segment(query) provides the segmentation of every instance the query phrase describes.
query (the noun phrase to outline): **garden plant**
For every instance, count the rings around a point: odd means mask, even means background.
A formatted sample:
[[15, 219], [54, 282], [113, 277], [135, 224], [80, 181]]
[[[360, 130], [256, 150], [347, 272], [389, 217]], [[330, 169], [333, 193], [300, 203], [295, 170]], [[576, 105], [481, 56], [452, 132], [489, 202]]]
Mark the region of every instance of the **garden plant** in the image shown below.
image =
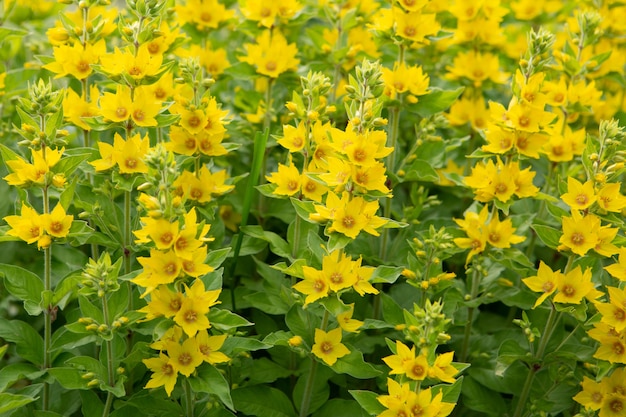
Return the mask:
[[626, 197], [622, 186], [626, 157], [626, 2], [611, 0], [0, 0], [0, 417], [121, 416], [395, 417], [502, 416], [626, 417]]

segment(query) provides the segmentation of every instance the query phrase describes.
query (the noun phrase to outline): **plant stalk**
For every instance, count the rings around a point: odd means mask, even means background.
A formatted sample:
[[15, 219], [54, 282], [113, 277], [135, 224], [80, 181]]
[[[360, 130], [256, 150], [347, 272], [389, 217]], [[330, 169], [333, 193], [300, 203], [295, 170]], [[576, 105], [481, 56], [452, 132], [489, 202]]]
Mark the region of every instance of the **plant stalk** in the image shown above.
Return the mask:
[[[310, 404], [313, 392], [313, 388], [318, 366], [318, 362], [315, 358], [313, 354], [310, 355], [311, 361], [311, 366], [306, 382], [300, 409], [299, 417], [304, 417], [308, 416]], [[329, 318], [329, 314], [327, 310], [325, 310], [320, 329], [325, 330]]]
[[[464, 331], [463, 343], [460, 355], [460, 362], [466, 362], [469, 351], [470, 340], [472, 324], [474, 316], [475, 311], [476, 307], [468, 307], [468, 316]], [[479, 271], [474, 267], [472, 275], [471, 291], [470, 296], [470, 301], [473, 301], [477, 297], [479, 286]]]

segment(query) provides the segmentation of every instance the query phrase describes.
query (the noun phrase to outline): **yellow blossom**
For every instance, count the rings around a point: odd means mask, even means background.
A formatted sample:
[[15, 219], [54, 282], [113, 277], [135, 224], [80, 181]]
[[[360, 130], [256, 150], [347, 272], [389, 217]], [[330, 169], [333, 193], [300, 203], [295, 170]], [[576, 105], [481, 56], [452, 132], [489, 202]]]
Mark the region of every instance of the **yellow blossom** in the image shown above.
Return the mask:
[[298, 51], [295, 44], [288, 44], [287, 41], [280, 31], [276, 30], [271, 31], [267, 30], [258, 35], [257, 44], [245, 44], [246, 55], [239, 58], [240, 60], [256, 67], [258, 73], [272, 78], [276, 78], [284, 72], [291, 70], [295, 70], [300, 61], [296, 56]]
[[312, 353], [330, 366], [334, 365], [338, 359], [349, 354], [350, 350], [346, 346], [341, 343], [342, 335], [342, 328], [337, 328], [326, 332], [320, 329], [315, 329], [315, 342], [312, 348]]

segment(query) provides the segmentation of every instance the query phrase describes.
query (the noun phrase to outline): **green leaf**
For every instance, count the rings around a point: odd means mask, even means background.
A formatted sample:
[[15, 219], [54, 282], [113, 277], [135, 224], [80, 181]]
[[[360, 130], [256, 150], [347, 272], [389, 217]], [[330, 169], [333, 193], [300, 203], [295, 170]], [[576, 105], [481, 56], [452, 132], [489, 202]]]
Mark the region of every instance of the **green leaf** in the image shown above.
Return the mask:
[[561, 236], [561, 232], [558, 230], [548, 226], [534, 224], [530, 226], [537, 234], [538, 236], [545, 245], [555, 250], [559, 244], [559, 240]]
[[152, 390], [144, 390], [139, 391], [124, 403], [129, 406], [137, 409], [135, 410], [123, 410], [126, 412], [120, 414], [121, 417], [125, 417], [129, 415], [134, 415], [132, 411], [140, 410], [141, 416], [161, 416], [165, 417], [176, 416], [182, 416], [184, 415], [183, 411], [177, 401], [172, 401], [172, 399], [159, 398]]
[[271, 266], [273, 268], [287, 275], [299, 278], [304, 279], [304, 275], [302, 267], [308, 265], [307, 260], [303, 259], [296, 259], [288, 268], [284, 262], [281, 262]]
[[11, 343], [16, 344], [16, 353], [22, 358], [36, 365], [43, 365], [43, 338], [34, 330], [32, 326], [24, 322], [17, 320], [7, 320], [0, 317], [0, 337]]
[[[267, 129], [263, 132], [257, 131], [255, 137], [254, 141], [253, 158], [250, 176], [248, 178], [248, 182], [246, 186], [243, 201], [242, 217], [240, 227], [243, 227], [247, 225], [252, 203], [252, 199], [254, 198], [254, 186], [258, 184], [260, 174], [264, 159], [267, 141], [269, 134], [269, 129]], [[239, 233], [236, 241], [234, 247], [233, 261], [231, 275], [234, 275], [234, 271], [239, 257], [243, 241], [244, 233]], [[232, 70], [234, 66], [230, 66], [231, 70]]]
[[223, 263], [230, 253], [230, 248], [224, 248], [220, 249], [212, 250], [208, 255], [204, 263], [216, 269]]
[[316, 316], [308, 310], [304, 310], [300, 305], [294, 305], [287, 313], [285, 317], [285, 321], [288, 327], [293, 333], [295, 335], [301, 336], [307, 343], [311, 344], [314, 331], [314, 329], [318, 326], [319, 320]]
[[244, 318], [238, 315], [227, 310], [215, 308], [211, 308], [208, 315], [209, 320], [212, 325], [216, 328], [225, 331], [239, 327], [248, 326], [252, 326], [254, 323], [249, 322]]
[[270, 244], [270, 248], [273, 253], [279, 256], [290, 259], [291, 255], [290, 245], [281, 237], [277, 234], [269, 231], [265, 231], [259, 226], [245, 226], [240, 228], [242, 232], [249, 236], [266, 241]]
[[406, 171], [406, 175], [402, 178], [403, 182], [410, 181], [418, 181], [435, 182], [439, 180], [439, 176], [435, 170], [428, 161], [421, 159], [416, 159]]
[[58, 306], [62, 311], [66, 305], [70, 300], [75, 298], [79, 287], [78, 286], [81, 281], [81, 277], [80, 273], [73, 273], [62, 279], [62, 280], [56, 287], [53, 294], [52, 303]]
[[29, 314], [34, 316], [40, 314], [42, 310], [41, 305], [42, 293], [44, 289], [43, 283], [40, 277], [33, 273], [27, 270], [17, 266], [5, 264], [0, 264], [0, 276], [4, 276], [4, 284], [7, 290], [14, 296], [24, 302], [24, 308]]
[[296, 211], [297, 215], [307, 222], [315, 224], [319, 224], [318, 222], [314, 221], [309, 218], [309, 214], [316, 213], [315, 206], [313, 202], [309, 201], [302, 201], [292, 197], [290, 199], [292, 204]]
[[269, 349], [272, 345], [250, 337], [243, 337], [233, 336], [227, 338], [220, 350], [228, 356], [232, 356], [240, 352], [245, 352]]
[[490, 390], [470, 377], [465, 378], [462, 386], [463, 404], [470, 409], [490, 416], [499, 417], [507, 414], [507, 407], [505, 402], [499, 394]]
[[290, 400], [283, 392], [275, 388], [271, 387], [257, 385], [257, 386], [244, 387], [232, 391], [232, 397], [236, 410], [252, 416], [275, 417], [295, 417], [296, 415]]
[[356, 378], [363, 379], [373, 378], [382, 374], [382, 372], [376, 369], [370, 364], [364, 361], [362, 353], [354, 348], [349, 348], [351, 351], [349, 355], [339, 358], [331, 368], [337, 373], [343, 373], [348, 374]]
[[320, 300], [320, 304], [323, 305], [326, 310], [332, 315], [336, 317], [338, 315], [346, 312], [350, 310], [350, 307], [344, 304], [340, 298], [338, 293], [336, 293], [331, 295]]
[[327, 248], [329, 253], [344, 248], [354, 240], [350, 237], [349, 237], [337, 232], [329, 233], [329, 239], [327, 244]]
[[377, 399], [379, 395], [373, 392], [364, 390], [349, 390], [349, 392], [352, 396], [367, 413], [373, 416], [378, 415], [387, 410]]
[[0, 413], [5, 413], [12, 410], [22, 407], [36, 400], [36, 398], [30, 396], [13, 394], [9, 393], [0, 393]]
[[519, 342], [515, 340], [507, 339], [500, 346], [496, 360], [495, 373], [496, 376], [502, 377], [507, 369], [515, 362], [519, 360], [531, 359], [533, 358], [528, 356], [529, 352], [521, 346]]
[[290, 306], [281, 298], [269, 292], [257, 292], [244, 296], [244, 299], [250, 303], [253, 307], [258, 309], [267, 314], [274, 315], [281, 315], [286, 314]]
[[251, 360], [252, 364], [249, 376], [251, 384], [271, 383], [281, 378], [286, 378], [292, 375], [293, 371], [288, 369], [265, 357], [262, 357], [258, 359]]
[[359, 404], [356, 401], [337, 398], [333, 398], [325, 403], [321, 408], [314, 413], [313, 417], [363, 417], [366, 415]]
[[[313, 384], [310, 388], [311, 390], [311, 394], [308, 412], [307, 416], [314, 412], [327, 402], [330, 395], [330, 388], [328, 382], [328, 376], [323, 373], [318, 371], [314, 376]], [[298, 379], [294, 388], [292, 396], [297, 411], [300, 411], [303, 397], [309, 375], [309, 373], [303, 373]]]
[[81, 410], [83, 416], [98, 416], [102, 415], [104, 409], [104, 405], [95, 392], [91, 390], [87, 391], [79, 391], [81, 399]]
[[60, 385], [67, 389], [73, 390], [76, 389], [83, 390], [87, 390], [91, 388], [87, 386], [89, 379], [81, 378], [84, 373], [75, 368], [69, 367], [58, 367], [56, 368], [52, 368], [48, 370], [49, 374], [53, 376]]
[[382, 265], [377, 267], [376, 268], [369, 279], [373, 283], [387, 283], [391, 284], [395, 282], [400, 275], [403, 269], [402, 267], [394, 267]]
[[195, 392], [204, 392], [215, 395], [219, 398], [221, 402], [231, 410], [235, 411], [233, 400], [231, 396], [229, 384], [221, 373], [214, 366], [207, 364], [200, 367], [196, 375], [188, 379], [192, 389]]
[[59, 173], [63, 173], [69, 179], [73, 173], [78, 167], [80, 164], [91, 156], [89, 152], [81, 154], [66, 156], [62, 157], [58, 163], [54, 167], [54, 172]]
[[[51, 351], [54, 352], [61, 349], [70, 350], [80, 346], [95, 342], [97, 340], [97, 336], [91, 332], [77, 333], [68, 329], [68, 325], [58, 330], [53, 334], [51, 347]], [[84, 329], [85, 325], [79, 324]]]
[[422, 117], [426, 118], [443, 111], [449, 108], [453, 104], [465, 89], [461, 87], [454, 90], [442, 90], [438, 88], [432, 88], [428, 94], [424, 96], [420, 96], [417, 103], [408, 105], [407, 108], [410, 112], [415, 113]]
[[452, 384], [439, 384], [432, 387], [433, 396], [440, 392], [443, 394], [442, 401], [448, 403], [457, 403], [459, 396], [461, 392], [462, 384], [464, 377], [460, 377]]
[[18, 363], [7, 364], [0, 369], [0, 392], [4, 391], [16, 382], [22, 379], [27, 379], [31, 381], [41, 376], [44, 372], [32, 364], [20, 362]]

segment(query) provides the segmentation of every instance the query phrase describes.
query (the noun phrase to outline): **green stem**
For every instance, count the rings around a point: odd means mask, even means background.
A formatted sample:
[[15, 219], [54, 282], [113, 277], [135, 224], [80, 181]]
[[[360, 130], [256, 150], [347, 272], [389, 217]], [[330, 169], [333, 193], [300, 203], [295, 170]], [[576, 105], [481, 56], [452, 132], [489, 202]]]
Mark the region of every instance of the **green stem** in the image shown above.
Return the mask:
[[[464, 331], [463, 343], [460, 355], [460, 362], [466, 362], [468, 356], [472, 324], [476, 307], [468, 307], [468, 316]], [[470, 302], [476, 299], [478, 293], [479, 285], [479, 272], [475, 266], [473, 269], [471, 287]]]
[[123, 250], [124, 270], [125, 274], [131, 273], [131, 253], [130, 249], [131, 239], [131, 191], [125, 191], [124, 196], [124, 225], [123, 246]]
[[185, 377], [183, 386], [184, 388], [185, 398], [185, 402], [186, 416], [189, 417], [194, 417], [194, 402], [193, 393], [190, 386], [188, 379], [186, 379]]
[[314, 382], [318, 365], [318, 361], [311, 354], [311, 367], [309, 373], [307, 377], [305, 388], [300, 409], [299, 417], [304, 417], [308, 416], [308, 412], [310, 405], [310, 401], [311, 401]]
[[[306, 382], [301, 404], [300, 409], [299, 417], [304, 417], [308, 416], [309, 412], [310, 403], [312, 396], [313, 392], [313, 388], [317, 370], [318, 362], [312, 354], [310, 355], [311, 361], [311, 366]], [[320, 327], [324, 331], [328, 323], [329, 315], [327, 310], [325, 310]]]
[[[241, 228], [247, 225], [255, 189], [254, 188], [258, 183], [266, 145], [269, 134], [269, 129], [262, 132], [257, 132], [255, 136], [252, 165], [250, 176], [246, 188], [243, 201]], [[236, 304], [235, 289], [238, 285], [239, 281], [239, 277], [235, 275], [237, 263], [243, 239], [243, 233], [240, 228], [238, 236], [234, 246], [234, 253], [230, 271], [230, 275], [233, 279], [232, 283], [231, 294], [232, 311], [236, 311]]]
[[102, 417], [108, 417], [111, 406], [113, 401], [113, 397], [114, 397], [113, 393], [109, 391], [107, 394], [106, 402], [104, 406], [103, 413]]
[[555, 329], [555, 325], [558, 321], [555, 307], [552, 303], [548, 318], [535, 355], [535, 362], [530, 368], [519, 398], [513, 417], [520, 417], [524, 410], [534, 378], [541, 368], [541, 363], [549, 341]]

